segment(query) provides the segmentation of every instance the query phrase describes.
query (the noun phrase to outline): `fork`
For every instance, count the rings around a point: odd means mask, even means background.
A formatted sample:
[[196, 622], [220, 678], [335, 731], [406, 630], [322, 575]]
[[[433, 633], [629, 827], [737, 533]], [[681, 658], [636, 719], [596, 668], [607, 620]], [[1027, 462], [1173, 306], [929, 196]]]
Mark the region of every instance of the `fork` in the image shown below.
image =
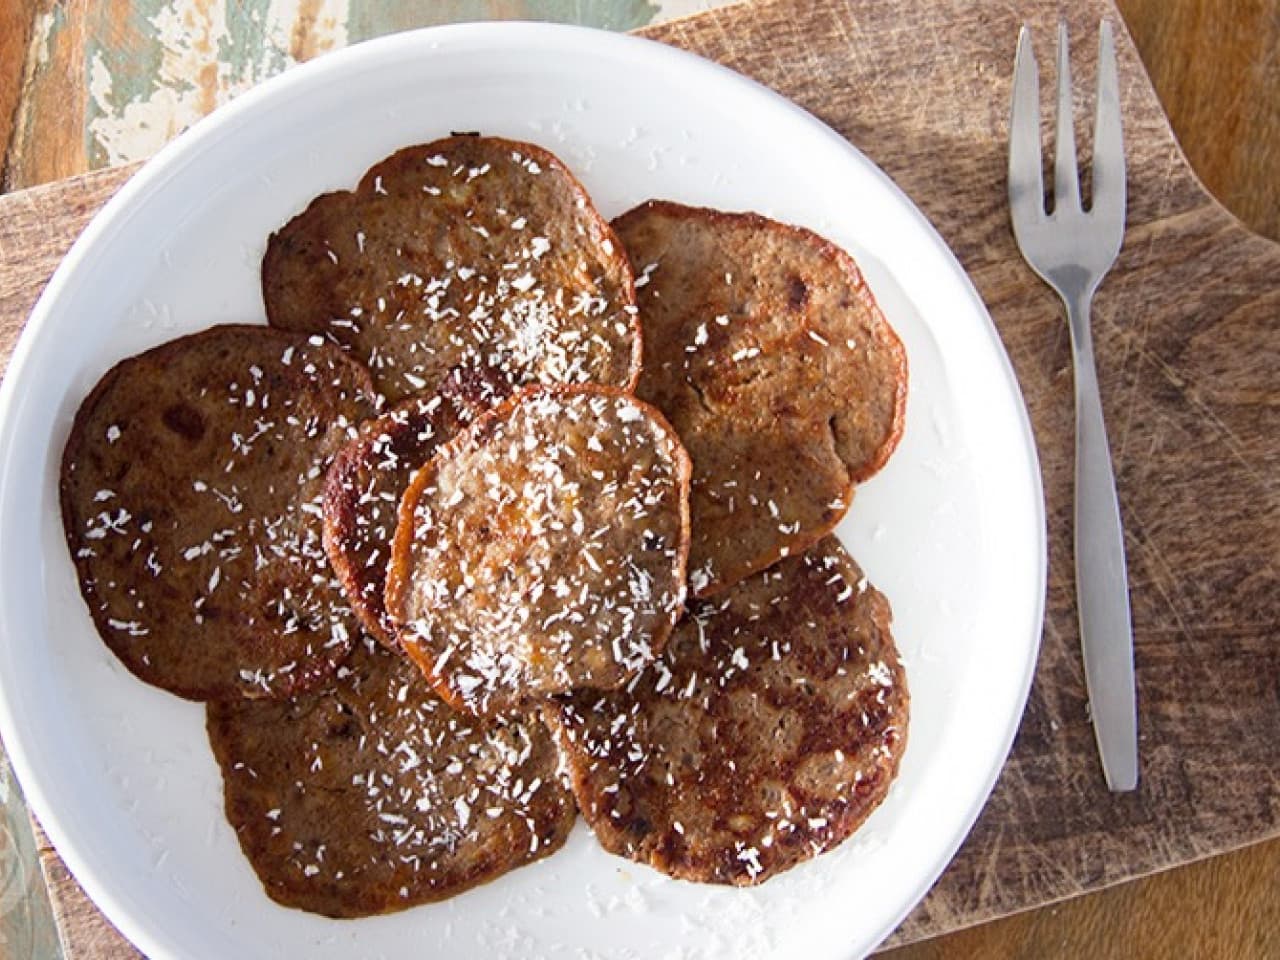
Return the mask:
[[1094, 363], [1090, 321], [1091, 297], [1119, 254], [1124, 232], [1126, 185], [1114, 39], [1109, 21], [1100, 25], [1091, 204], [1082, 208], [1074, 134], [1068, 40], [1065, 22], [1058, 25], [1056, 144], [1051, 212], [1046, 211], [1042, 173], [1038, 72], [1028, 27], [1020, 30], [1013, 87], [1008, 184], [1013, 230], [1022, 255], [1035, 272], [1062, 297], [1068, 317], [1073, 354], [1076, 426], [1075, 489], [1075, 564], [1077, 603], [1090, 708], [1105, 778], [1111, 791], [1135, 790], [1138, 776], [1137, 731], [1132, 633], [1122, 525]]

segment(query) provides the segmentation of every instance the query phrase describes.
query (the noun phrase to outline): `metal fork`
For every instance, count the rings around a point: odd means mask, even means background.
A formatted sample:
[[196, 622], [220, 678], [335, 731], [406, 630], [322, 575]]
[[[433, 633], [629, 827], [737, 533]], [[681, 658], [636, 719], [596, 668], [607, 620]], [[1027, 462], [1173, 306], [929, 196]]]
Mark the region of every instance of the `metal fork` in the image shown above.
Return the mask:
[[1038, 275], [1061, 296], [1067, 310], [1073, 351], [1076, 406], [1075, 515], [1075, 564], [1078, 612], [1091, 714], [1106, 780], [1111, 791], [1135, 790], [1138, 775], [1137, 733], [1132, 634], [1123, 535], [1094, 362], [1090, 322], [1091, 297], [1119, 253], [1124, 232], [1126, 185], [1114, 41], [1110, 24], [1104, 21], [1100, 28], [1091, 205], [1082, 209], [1076, 158], [1067, 31], [1064, 22], [1058, 30], [1056, 145], [1052, 212], [1046, 212], [1042, 174], [1038, 71], [1027, 26], [1020, 31], [1014, 77], [1008, 183], [1013, 229], [1022, 254]]

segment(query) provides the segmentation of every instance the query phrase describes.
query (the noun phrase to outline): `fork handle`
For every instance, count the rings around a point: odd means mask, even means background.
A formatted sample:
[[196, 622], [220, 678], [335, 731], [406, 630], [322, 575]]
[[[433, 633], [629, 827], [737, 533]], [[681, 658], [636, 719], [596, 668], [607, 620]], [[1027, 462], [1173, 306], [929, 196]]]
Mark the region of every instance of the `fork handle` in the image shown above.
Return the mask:
[[1075, 568], [1078, 610], [1088, 693], [1093, 723], [1106, 780], [1111, 791], [1135, 790], [1138, 776], [1136, 706], [1132, 630], [1124, 544], [1117, 494], [1094, 363], [1090, 325], [1090, 297], [1088, 293], [1065, 299], [1072, 334], [1076, 407], [1075, 509]]

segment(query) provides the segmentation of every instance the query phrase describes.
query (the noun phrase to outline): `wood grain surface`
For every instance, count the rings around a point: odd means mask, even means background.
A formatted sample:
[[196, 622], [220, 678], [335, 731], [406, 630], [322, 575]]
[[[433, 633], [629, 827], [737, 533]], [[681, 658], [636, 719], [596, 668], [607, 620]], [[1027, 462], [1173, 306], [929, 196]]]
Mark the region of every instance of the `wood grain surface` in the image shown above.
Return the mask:
[[[1280, 531], [1276, 369], [1280, 369], [1280, 249], [1245, 230], [1203, 191], [1175, 144], [1133, 46], [1121, 37], [1121, 73], [1130, 169], [1130, 225], [1121, 259], [1099, 293], [1094, 312], [1096, 346], [1126, 526], [1135, 621], [1143, 760], [1141, 789], [1130, 797], [1107, 794], [1095, 757], [1079, 659], [1070, 558], [1072, 424], [1070, 355], [1060, 307], [1017, 256], [1007, 225], [1003, 174], [1012, 46], [1021, 19], [1035, 22], [1041, 62], [1049, 62], [1054, 7], [1046, 2], [1016, 12], [1002, 5], [942, 0], [908, 21], [890, 0], [762, 3], [658, 27], [651, 35], [713, 57], [779, 90], [824, 119], [886, 169], [933, 221], [972, 276], [1004, 337], [1032, 414], [1048, 498], [1051, 573], [1042, 653], [1032, 696], [1012, 756], [976, 828], [937, 886], [892, 939], [902, 944], [1240, 846], [1280, 833], [1280, 593], [1276, 570]], [[0, 355], [5, 356], [49, 270], [96, 208], [129, 172], [113, 171], [0, 199]], [[1077, 78], [1092, 77], [1092, 30], [1109, 7], [1093, 0], [1071, 10]], [[74, 956], [121, 956], [111, 946]]]
[[1207, 188], [1254, 230], [1280, 241], [1280, 0], [1121, 0], [1119, 5], [1174, 130], [1193, 167]]
[[881, 960], [964, 960], [992, 958], [1007, 960], [1038, 960], [1088, 957], [1097, 960], [1169, 960], [1173, 958], [1205, 958], [1209, 960], [1274, 960], [1280, 953], [1280, 843], [1274, 840], [1094, 894], [884, 952]]
[[30, 39], [35, 21], [34, 0], [0, 0], [0, 146], [3, 150], [3, 156], [0, 160], [0, 189], [5, 189], [8, 181], [5, 170], [8, 165], [10, 149], [14, 141], [13, 131], [24, 88], [23, 78]]

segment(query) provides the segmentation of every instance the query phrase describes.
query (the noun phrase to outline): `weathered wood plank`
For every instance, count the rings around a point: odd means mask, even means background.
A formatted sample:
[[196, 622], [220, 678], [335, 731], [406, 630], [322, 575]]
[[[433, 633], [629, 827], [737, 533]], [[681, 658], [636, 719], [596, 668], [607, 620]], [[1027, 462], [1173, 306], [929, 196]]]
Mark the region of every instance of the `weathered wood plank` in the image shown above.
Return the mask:
[[[1109, 795], [1097, 767], [1079, 661], [1070, 560], [1071, 411], [1069, 350], [1059, 306], [1019, 259], [1009, 234], [1004, 197], [1005, 127], [1013, 38], [1023, 14], [1035, 22], [1043, 61], [1057, 12], [1047, 4], [1019, 13], [994, 5], [942, 0], [907, 16], [891, 0], [821, 1], [810, 4], [762, 3], [655, 28], [650, 35], [706, 54], [767, 83], [821, 116], [881, 164], [922, 207], [968, 268], [1002, 332], [1031, 410], [1041, 455], [1049, 510], [1051, 575], [1043, 652], [1032, 697], [1012, 757], [974, 833], [933, 892], [905, 923], [894, 942], [918, 939], [1204, 856], [1280, 833], [1280, 664], [1274, 652], [1280, 617], [1276, 562], [1280, 533], [1280, 436], [1274, 428], [1280, 361], [1280, 248], [1243, 230], [1199, 185], [1175, 144], [1132, 45], [1123, 37], [1121, 71], [1130, 159], [1130, 229], [1120, 261], [1100, 292], [1095, 311], [1095, 334], [1128, 535], [1139, 675], [1143, 762], [1142, 788], [1132, 796]], [[55, 258], [86, 217], [120, 180], [112, 173], [0, 201], [0, 284], [0, 357]], [[1074, 36], [1089, 37], [1099, 15], [1115, 13], [1099, 0], [1088, 0], [1070, 11]], [[1091, 76], [1093, 45], [1082, 41], [1075, 50], [1077, 76]]]
[[51, 912], [50, 899], [47, 895], [42, 871], [37, 865], [36, 839], [18, 787], [7, 759], [0, 749], [0, 954], [8, 960], [26, 960], [30, 958], [53, 960], [59, 955], [58, 935]]
[[22, 92], [28, 50], [37, 15], [37, 0], [0, 0], [0, 153], [0, 190], [6, 189], [5, 160], [8, 154]]
[[[37, 823], [35, 828], [40, 864], [50, 895], [57, 927], [62, 936], [65, 960], [140, 960], [142, 956], [92, 903], [55, 851]], [[41, 954], [31, 954], [31, 960], [47, 960]]]
[[22, 92], [14, 119], [5, 165], [5, 185], [9, 189], [55, 181], [90, 170], [84, 144], [86, 109], [86, 87], [82, 77], [87, 66], [84, 27], [90, 9], [90, 0], [38, 0], [23, 72]]
[[55, 268], [94, 213], [115, 193], [135, 169], [135, 166], [105, 170], [66, 181], [0, 197], [0, 372], [6, 366], [23, 324]]
[[[48, 10], [35, 17], [35, 36], [22, 93], [20, 118], [7, 154], [10, 189], [31, 186], [90, 170], [146, 158], [187, 127], [250, 86], [325, 51], [399, 30], [476, 19], [540, 19], [627, 30], [651, 22], [659, 8], [645, 0], [450, 0], [434, 3], [391, 4], [369, 0], [242, 0], [236, 3], [200, 0], [47, 0]], [[18, 0], [0, 0], [2, 7]]]

